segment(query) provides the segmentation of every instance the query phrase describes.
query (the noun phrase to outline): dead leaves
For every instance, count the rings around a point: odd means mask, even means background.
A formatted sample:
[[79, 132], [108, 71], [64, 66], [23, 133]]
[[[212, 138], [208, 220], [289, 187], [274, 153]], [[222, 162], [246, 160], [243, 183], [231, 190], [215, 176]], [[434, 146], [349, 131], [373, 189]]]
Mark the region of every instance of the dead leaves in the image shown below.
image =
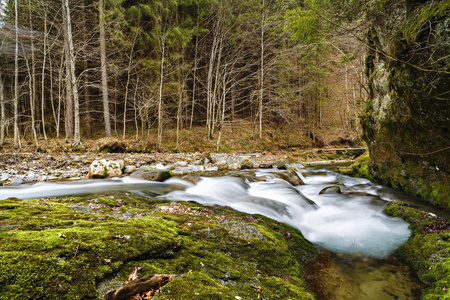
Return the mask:
[[138, 279], [138, 271], [143, 268], [139, 267], [134, 267], [133, 272], [129, 275], [128, 279], [129, 280], [125, 282], [128, 283], [134, 280]]

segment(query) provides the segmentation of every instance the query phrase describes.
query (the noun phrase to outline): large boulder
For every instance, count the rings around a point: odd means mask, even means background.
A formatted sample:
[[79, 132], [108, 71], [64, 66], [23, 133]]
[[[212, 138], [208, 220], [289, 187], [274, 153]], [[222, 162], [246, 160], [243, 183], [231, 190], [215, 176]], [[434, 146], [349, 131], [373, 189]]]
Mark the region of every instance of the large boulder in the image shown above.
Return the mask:
[[94, 160], [91, 164], [88, 171], [87, 179], [100, 178], [107, 178], [118, 177], [122, 175], [122, 171], [124, 167], [124, 160], [114, 160], [102, 159], [100, 160]]
[[172, 176], [171, 172], [166, 170], [156, 169], [147, 166], [143, 167], [142, 167], [138, 170], [130, 175], [130, 177], [146, 180], [163, 182]]
[[369, 148], [370, 157], [367, 164], [360, 171], [370, 175], [373, 180], [401, 190], [411, 195], [418, 196], [436, 206], [450, 211], [450, 153], [449, 149], [450, 131], [450, 107], [449, 103], [450, 77], [450, 43], [448, 43], [450, 18], [450, 8], [447, 1], [387, 1], [384, 5], [390, 8], [375, 16], [380, 22], [375, 22], [367, 32], [369, 48], [366, 58], [366, 73], [368, 78], [369, 100], [363, 113], [361, 121], [364, 133], [363, 137]]

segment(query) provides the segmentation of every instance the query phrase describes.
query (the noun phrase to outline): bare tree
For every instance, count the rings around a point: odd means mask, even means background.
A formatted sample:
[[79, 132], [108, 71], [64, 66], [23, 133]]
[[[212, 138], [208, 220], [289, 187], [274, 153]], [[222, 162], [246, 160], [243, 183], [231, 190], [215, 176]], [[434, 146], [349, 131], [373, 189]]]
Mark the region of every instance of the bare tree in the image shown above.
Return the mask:
[[66, 47], [68, 60], [66, 62], [67, 68], [68, 84], [67, 88], [73, 93], [67, 97], [73, 97], [74, 109], [74, 126], [75, 124], [74, 133], [74, 140], [73, 145], [76, 146], [81, 143], [80, 126], [80, 121], [79, 102], [77, 82], [75, 74], [75, 58], [73, 42], [71, 22], [69, 3], [68, 0], [63, 0], [63, 7], [65, 11], [65, 19], [66, 31], [67, 43]]
[[106, 58], [105, 22], [105, 15], [104, 0], [99, 0], [99, 20], [100, 42], [101, 68], [102, 85], [103, 107], [103, 111], [105, 123], [105, 133], [107, 137], [111, 137], [112, 135], [111, 131], [110, 116], [109, 108], [108, 91], [107, 71]]
[[13, 102], [14, 108], [14, 148], [20, 148], [19, 133], [18, 122], [19, 110], [18, 112], [19, 104], [19, 67], [18, 63], [19, 55], [19, 46], [18, 13], [18, 0], [15, 0], [14, 4], [15, 8], [15, 56], [14, 89], [14, 104]]
[[0, 109], [1, 113], [0, 126], [0, 145], [3, 145], [5, 140], [5, 134], [6, 116], [5, 104], [4, 89], [4, 78], [2, 73], [0, 69]]
[[262, 137], [262, 133], [263, 113], [263, 108], [264, 86], [264, 64], [265, 46], [264, 42], [265, 42], [264, 36], [265, 32], [265, 0], [262, 0], [261, 24], [261, 50], [260, 71], [260, 85], [259, 118], [259, 136], [260, 140]]

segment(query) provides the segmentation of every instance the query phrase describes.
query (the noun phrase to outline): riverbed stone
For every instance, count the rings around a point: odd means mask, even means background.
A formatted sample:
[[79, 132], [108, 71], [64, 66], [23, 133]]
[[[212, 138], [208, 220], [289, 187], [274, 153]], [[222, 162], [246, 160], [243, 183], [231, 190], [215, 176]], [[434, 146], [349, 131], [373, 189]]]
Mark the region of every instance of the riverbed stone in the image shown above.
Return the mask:
[[103, 159], [99, 160], [94, 160], [91, 164], [88, 171], [87, 179], [100, 178], [107, 178], [118, 177], [122, 175], [122, 169], [124, 168], [124, 164], [123, 160], [116, 160]]
[[177, 166], [182, 167], [187, 167], [188, 166], [188, 162], [186, 161], [180, 161], [176, 163]]
[[273, 172], [272, 174], [273, 176], [284, 180], [294, 186], [304, 185], [305, 184], [301, 178], [300, 178], [296, 172], [292, 171], [288, 171], [284, 172]]
[[244, 157], [243, 157], [240, 163], [241, 167], [241, 169], [252, 169], [254, 166], [253, 161], [249, 158], [251, 157], [246, 156]]
[[124, 174], [130, 174], [138, 170], [135, 166], [131, 165], [127, 165], [127, 167], [126, 165], [123, 171]]
[[130, 175], [130, 177], [147, 180], [152, 181], [157, 181], [162, 182], [171, 177], [172, 177], [172, 175], [170, 171], [157, 169], [146, 166], [145, 166], [143, 167], [142, 167], [138, 170]]
[[323, 194], [340, 194], [342, 193], [340, 187], [338, 186], [330, 186], [322, 189], [319, 193], [320, 195]]
[[227, 169], [228, 166], [226, 161], [225, 160], [221, 160], [215, 163], [215, 164], [219, 170], [223, 170]]
[[25, 176], [17, 176], [15, 177], [10, 180], [10, 184], [14, 186], [17, 185], [23, 184], [25, 182], [24, 177]]

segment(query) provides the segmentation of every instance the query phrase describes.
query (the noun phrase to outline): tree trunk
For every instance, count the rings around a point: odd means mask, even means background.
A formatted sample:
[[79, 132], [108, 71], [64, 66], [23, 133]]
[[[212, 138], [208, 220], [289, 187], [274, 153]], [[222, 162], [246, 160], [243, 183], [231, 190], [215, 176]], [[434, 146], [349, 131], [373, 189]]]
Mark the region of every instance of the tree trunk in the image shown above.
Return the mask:
[[[125, 96], [124, 102], [123, 123], [123, 139], [125, 139], [126, 133], [127, 110], [127, 106], [129, 90], [129, 86], [131, 78], [131, 68], [133, 60], [133, 56], [134, 46], [138, 37], [138, 31], [136, 31], [136, 34], [133, 41], [131, 48], [128, 65], [127, 72], [127, 79], [124, 98]], [[139, 25], [139, 21], [138, 19], [138, 23]]]
[[213, 112], [213, 98], [214, 100], [213, 91], [213, 74], [218, 43], [217, 33], [214, 33], [213, 44], [212, 44], [210, 57], [208, 69], [207, 90], [207, 121], [206, 119], [207, 127], [207, 135], [211, 140], [212, 136], [212, 124], [214, 119]]
[[86, 136], [91, 139], [92, 136], [92, 129], [91, 122], [90, 107], [89, 86], [88, 65], [88, 61], [87, 57], [88, 57], [87, 45], [88, 41], [87, 40], [86, 17], [86, 0], [82, 0], [82, 14], [83, 24], [82, 26], [84, 42], [84, 55], [83, 59], [84, 71], [84, 103], [85, 113], [84, 122], [86, 129]]
[[81, 141], [80, 126], [79, 100], [78, 94], [78, 90], [75, 73], [75, 59], [73, 43], [70, 12], [69, 4], [68, 0], [63, 0], [66, 18], [66, 27], [67, 43], [68, 55], [69, 59], [67, 63], [69, 73], [67, 74], [69, 79], [70, 89], [72, 93], [74, 106], [74, 132], [73, 139], [74, 137], [73, 145], [75, 146], [79, 145]]
[[164, 70], [165, 48], [165, 36], [161, 36], [161, 59], [160, 80], [159, 92], [158, 105], [158, 143], [157, 145], [158, 149], [161, 147], [163, 124], [162, 99], [163, 82], [164, 78]]
[[43, 50], [43, 58], [42, 69], [41, 90], [41, 112], [42, 120], [41, 118], [42, 125], [42, 129], [45, 141], [47, 138], [45, 126], [45, 101], [44, 103], [45, 95], [45, 70], [46, 66], [47, 50], [47, 10], [48, 9], [44, 8], [44, 29]]
[[263, 105], [264, 83], [264, 41], [265, 19], [265, 1], [263, 0], [262, 3], [261, 27], [261, 59], [260, 64], [261, 62], [260, 69], [260, 91], [259, 112], [259, 138], [262, 139], [262, 132], [263, 110]]
[[105, 123], [105, 131], [106, 137], [111, 137], [112, 135], [111, 131], [110, 116], [109, 108], [108, 91], [107, 75], [106, 56], [105, 21], [104, 0], [99, 0], [99, 20], [100, 42], [101, 68], [102, 85], [103, 105], [103, 111]]
[[[198, 58], [198, 32], [196, 35], [195, 50], [194, 63], [193, 78], [193, 82], [192, 101], [191, 113], [190, 124], [190, 130], [192, 130], [192, 127], [194, 115], [195, 106], [196, 88], [196, 81], [197, 83], [196, 74], [198, 61], [197, 56]], [[197, 6], [197, 16], [199, 13], [199, 6]], [[199, 23], [199, 22], [197, 17], [197, 28]]]
[[139, 134], [139, 130], [137, 114], [138, 109], [137, 106], [137, 96], [139, 81], [139, 73], [137, 73], [136, 76], [136, 85], [134, 95], [134, 104], [135, 120], [136, 136], [136, 140], [138, 140]]
[[[36, 117], [38, 116], [39, 106], [35, 104], [38, 102], [37, 97], [36, 77], [35, 58], [35, 51], [34, 40], [32, 39], [30, 40], [31, 54], [31, 64], [30, 69], [31, 67], [31, 91], [30, 100], [33, 104], [32, 112], [31, 114], [33, 121], [32, 128], [34, 136], [36, 147], [38, 147], [37, 135], [36, 130]], [[30, 30], [33, 30], [33, 18], [31, 8], [31, 1], [29, 0], [28, 2], [29, 8], [28, 6], [29, 12]]]
[[19, 46], [19, 39], [18, 34], [19, 30], [18, 25], [18, 0], [15, 0], [15, 40], [16, 38], [15, 45], [15, 68], [14, 91], [14, 104], [13, 102], [14, 110], [14, 147], [19, 149], [20, 145], [19, 137], [18, 118], [19, 114], [18, 110], [19, 106], [19, 68], [18, 64]]
[[1, 70], [0, 71], [0, 109], [1, 113], [0, 126], [0, 145], [2, 145], [4, 144], [5, 134], [6, 114], [5, 107], [4, 88], [3, 76]]
[[39, 147], [38, 142], [36, 128], [35, 123], [35, 99], [33, 98], [35, 94], [33, 90], [33, 77], [30, 64], [26, 54], [23, 49], [23, 46], [22, 49], [26, 63], [28, 74], [29, 79], [28, 81], [29, 91], [30, 109], [31, 123], [31, 127], [36, 147]]
[[[222, 105], [220, 123], [219, 130], [219, 134], [218, 138], [216, 151], [219, 151], [220, 144], [223, 130], [224, 126], [225, 113], [225, 109], [226, 91], [226, 70], [225, 68], [224, 73], [222, 80]], [[220, 109], [220, 104], [219, 106], [219, 111]]]
[[67, 10], [65, 6], [65, 1], [67, 0], [63, 0], [63, 13], [65, 30], [64, 41], [65, 63], [65, 81], [66, 85], [65, 94], [65, 107], [64, 116], [65, 134], [66, 132], [65, 140], [67, 141], [73, 138], [74, 134], [73, 101], [73, 97], [71, 79], [70, 61], [71, 59], [70, 54], [68, 32]]

